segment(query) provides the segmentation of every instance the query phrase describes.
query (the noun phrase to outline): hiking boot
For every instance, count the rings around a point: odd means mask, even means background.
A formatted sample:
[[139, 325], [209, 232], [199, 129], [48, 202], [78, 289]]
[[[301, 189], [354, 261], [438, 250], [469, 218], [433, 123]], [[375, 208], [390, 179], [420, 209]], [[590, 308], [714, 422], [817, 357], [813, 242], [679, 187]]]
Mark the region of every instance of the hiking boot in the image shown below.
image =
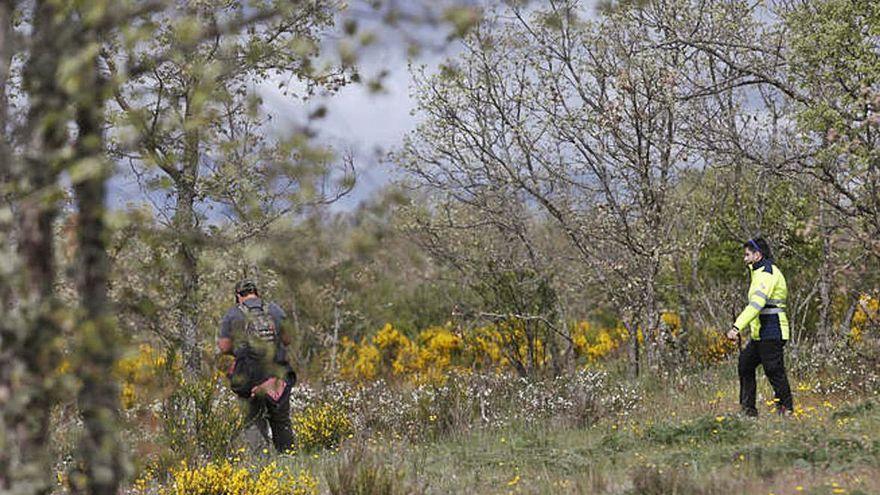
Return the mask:
[[745, 407], [740, 410], [739, 415], [746, 418], [757, 418], [758, 416], [758, 412], [756, 409], [752, 408], [745, 408]]

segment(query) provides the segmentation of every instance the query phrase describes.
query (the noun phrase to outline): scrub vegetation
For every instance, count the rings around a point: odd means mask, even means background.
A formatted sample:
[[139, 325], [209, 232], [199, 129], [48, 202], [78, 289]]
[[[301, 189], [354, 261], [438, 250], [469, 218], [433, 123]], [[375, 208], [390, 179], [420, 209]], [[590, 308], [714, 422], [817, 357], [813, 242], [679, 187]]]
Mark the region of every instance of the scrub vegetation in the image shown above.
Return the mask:
[[[790, 375], [797, 402], [792, 417], [777, 417], [767, 381], [758, 389], [763, 402], [758, 419], [737, 415], [735, 366], [731, 359], [707, 366], [697, 365], [632, 381], [618, 370], [622, 356], [612, 354], [559, 378], [525, 379], [498, 372], [447, 370], [443, 384], [415, 384], [404, 379], [337, 381], [319, 388], [301, 384], [295, 389], [292, 400], [300, 450], [284, 456], [234, 451], [202, 468], [190, 470], [194, 480], [213, 470], [237, 468], [252, 473], [312, 473], [315, 493], [447, 493], [748, 494], [758, 493], [877, 494], [880, 463], [880, 369], [876, 366], [839, 367], [862, 351], [843, 346], [831, 351], [799, 346]], [[181, 468], [170, 467], [175, 477], [156, 476], [166, 468], [155, 463], [142, 471], [135, 493], [156, 493], [180, 486]], [[233, 484], [223, 484], [225, 493], [237, 493]], [[318, 444], [315, 439], [342, 439]], [[345, 419], [327, 420], [337, 414]]]
[[[880, 3], [872, 0], [586, 1], [444, 2], [0, 0], [0, 494], [176, 495], [502, 493], [669, 494], [880, 494], [880, 35]], [[242, 279], [255, 280], [262, 296], [284, 308], [292, 339], [288, 354], [299, 379], [291, 394], [292, 449], [279, 455], [244, 428], [244, 406], [228, 388], [229, 357], [217, 353], [218, 327]], [[759, 418], [738, 415], [737, 343], [723, 337], [748, 300], [742, 241], [758, 236], [768, 239], [789, 287], [785, 310], [792, 332], [784, 354], [795, 402], [791, 416], [776, 416], [769, 386], [759, 371]], [[417, 123], [381, 161], [392, 178], [380, 188], [356, 189], [365, 156], [328, 145], [320, 130], [328, 110], [317, 102], [347, 87], [385, 93], [384, 50], [402, 49], [411, 55], [411, 94]], [[418, 55], [439, 53], [442, 61], [421, 67]]]

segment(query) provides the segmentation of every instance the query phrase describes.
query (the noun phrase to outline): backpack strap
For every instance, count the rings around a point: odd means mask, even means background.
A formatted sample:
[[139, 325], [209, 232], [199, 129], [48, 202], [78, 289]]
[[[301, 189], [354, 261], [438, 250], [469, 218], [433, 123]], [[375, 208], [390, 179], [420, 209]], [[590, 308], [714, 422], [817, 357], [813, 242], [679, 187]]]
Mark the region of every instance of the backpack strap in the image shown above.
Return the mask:
[[[237, 305], [239, 309], [243, 314], [246, 318], [249, 313], [251, 309], [249, 306], [248, 306], [243, 302], [242, 302]], [[262, 300], [260, 306], [257, 306], [262, 310], [264, 310], [262, 302]]]

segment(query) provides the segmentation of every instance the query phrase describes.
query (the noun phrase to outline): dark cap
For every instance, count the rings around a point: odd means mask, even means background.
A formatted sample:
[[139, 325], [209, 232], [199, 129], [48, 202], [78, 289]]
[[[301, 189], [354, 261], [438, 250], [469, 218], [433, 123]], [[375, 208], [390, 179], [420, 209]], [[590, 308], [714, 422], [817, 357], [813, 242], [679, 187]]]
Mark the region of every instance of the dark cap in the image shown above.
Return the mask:
[[242, 295], [253, 294], [258, 294], [258, 289], [256, 283], [251, 280], [245, 280], [240, 281], [236, 284], [235, 289], [236, 294]]

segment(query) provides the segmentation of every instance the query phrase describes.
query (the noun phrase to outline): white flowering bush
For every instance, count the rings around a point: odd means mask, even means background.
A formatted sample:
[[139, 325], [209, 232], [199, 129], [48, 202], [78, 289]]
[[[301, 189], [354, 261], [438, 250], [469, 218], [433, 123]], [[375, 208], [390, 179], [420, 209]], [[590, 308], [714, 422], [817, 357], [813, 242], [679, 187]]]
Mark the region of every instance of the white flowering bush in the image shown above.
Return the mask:
[[538, 382], [527, 382], [521, 379], [522, 385], [517, 394], [518, 403], [522, 406], [519, 412], [519, 418], [526, 421], [551, 418], [579, 425], [589, 424], [605, 415], [628, 411], [637, 405], [639, 395], [635, 389], [618, 383], [613, 384], [605, 371], [582, 369], [570, 374], [562, 375], [550, 381]]
[[786, 361], [790, 364], [792, 376], [813, 376], [811, 391], [820, 394], [853, 397], [880, 393], [880, 343], [875, 340], [862, 342], [856, 347], [844, 340], [837, 340], [826, 346], [814, 345], [804, 345], [790, 349]]
[[497, 373], [450, 373], [442, 385], [432, 384], [413, 385], [401, 384], [392, 385], [382, 379], [358, 384], [343, 381], [330, 383], [318, 390], [302, 384], [295, 387], [291, 395], [292, 415], [299, 414], [313, 403], [333, 403], [346, 411], [356, 434], [365, 434], [416, 439], [431, 438], [451, 432], [467, 430], [474, 427], [500, 428], [513, 422], [529, 422], [537, 420], [551, 420], [562, 424], [588, 425], [605, 416], [624, 413], [637, 406], [639, 395], [635, 389], [611, 380], [606, 371], [580, 370], [571, 374], [549, 379], [531, 380]]

